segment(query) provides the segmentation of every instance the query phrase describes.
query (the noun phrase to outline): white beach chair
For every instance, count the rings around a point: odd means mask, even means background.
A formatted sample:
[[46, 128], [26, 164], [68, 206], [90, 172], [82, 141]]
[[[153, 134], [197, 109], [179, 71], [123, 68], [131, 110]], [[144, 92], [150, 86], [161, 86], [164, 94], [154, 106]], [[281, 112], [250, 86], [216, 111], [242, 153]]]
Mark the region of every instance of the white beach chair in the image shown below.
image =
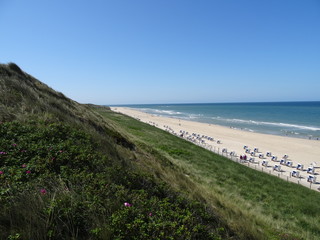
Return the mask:
[[281, 170], [281, 166], [276, 164], [275, 166], [274, 164], [273, 170], [276, 171], [280, 172]]
[[316, 183], [316, 177], [311, 175], [309, 175], [307, 179], [307, 182], [314, 183]]
[[251, 149], [248, 148], [246, 149], [245, 150], [246, 153], [250, 153]]
[[259, 149], [258, 148], [254, 148], [254, 152], [258, 153], [259, 151]]
[[227, 148], [223, 148], [222, 151], [222, 153], [227, 153]]
[[255, 156], [255, 152], [253, 150], [250, 154], [251, 156]]
[[292, 167], [293, 162], [291, 161], [287, 161], [286, 164], [287, 165], [285, 166]]
[[273, 156], [272, 155], [271, 152], [267, 151], [269, 152], [266, 152], [266, 156], [269, 157]]
[[271, 160], [273, 161], [277, 161], [277, 156], [272, 156]]
[[259, 158], [262, 159], [264, 158], [264, 154], [259, 154]]
[[288, 159], [289, 156], [286, 154], [283, 156], [283, 159]]
[[286, 160], [285, 159], [281, 159], [280, 162], [281, 165], [286, 165]]
[[298, 163], [296, 168], [298, 169], [296, 170], [303, 170], [304, 166], [303, 164]]
[[307, 173], [312, 174], [314, 174], [314, 168], [315, 167], [311, 166], [307, 168]]
[[262, 166], [263, 166], [267, 167], [268, 165], [268, 161], [264, 160], [262, 162]]
[[293, 177], [299, 178], [300, 174], [300, 172], [298, 171], [292, 171], [291, 174], [292, 178]]
[[244, 145], [243, 149], [247, 149], [248, 147], [249, 146]]

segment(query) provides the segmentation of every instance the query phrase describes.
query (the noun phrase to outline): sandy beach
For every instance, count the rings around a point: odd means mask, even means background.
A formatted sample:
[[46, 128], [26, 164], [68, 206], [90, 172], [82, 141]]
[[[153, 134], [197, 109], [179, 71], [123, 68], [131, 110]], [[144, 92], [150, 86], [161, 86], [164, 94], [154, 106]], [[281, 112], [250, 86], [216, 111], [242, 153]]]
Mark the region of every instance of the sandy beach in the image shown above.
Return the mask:
[[[320, 176], [318, 176], [320, 172], [320, 141], [287, 137], [249, 132], [231, 128], [210, 124], [163, 117], [149, 114], [134, 109], [123, 107], [112, 107], [111, 110], [125, 114], [146, 123], [151, 124], [163, 130], [170, 130], [172, 133], [180, 135], [182, 131], [187, 132], [191, 135], [193, 133], [214, 138], [213, 142], [204, 138], [205, 146], [213, 151], [221, 153], [223, 148], [228, 153], [235, 151], [236, 158], [240, 159], [240, 155], [247, 155], [248, 159], [254, 156], [255, 163], [246, 162], [247, 165], [258, 170], [267, 172], [271, 174], [276, 175], [286, 180], [301, 184], [317, 191], [320, 186]], [[292, 161], [291, 167], [279, 163], [284, 155], [288, 155], [287, 161]], [[311, 184], [307, 180], [310, 175], [316, 177], [316, 184]], [[307, 173], [307, 168], [313, 166], [315, 174]], [[296, 167], [298, 163], [304, 166], [304, 170], [297, 170]], [[259, 151], [253, 156], [249, 155], [256, 147]], [[298, 171], [299, 177], [292, 177], [292, 171]], [[281, 169], [278, 171], [274, 170], [274, 165], [279, 165]], [[250, 152], [246, 153], [243, 146], [248, 146]], [[262, 165], [262, 161], [268, 161], [267, 167]], [[271, 156], [276, 156], [278, 161], [272, 161]], [[272, 152], [270, 156], [266, 156], [266, 152]], [[263, 154], [263, 158], [259, 158], [259, 154]]]

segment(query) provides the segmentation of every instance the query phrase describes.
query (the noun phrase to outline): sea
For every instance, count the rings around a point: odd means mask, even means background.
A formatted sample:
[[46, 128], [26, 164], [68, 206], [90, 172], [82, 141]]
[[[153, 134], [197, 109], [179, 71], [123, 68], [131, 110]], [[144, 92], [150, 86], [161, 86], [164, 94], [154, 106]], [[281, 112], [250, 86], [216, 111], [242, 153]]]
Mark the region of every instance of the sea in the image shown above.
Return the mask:
[[225, 103], [169, 104], [155, 104], [133, 105], [121, 105], [132, 108], [151, 114], [161, 116], [200, 122], [225, 126], [246, 131], [277, 135], [320, 140], [320, 101], [315, 101], [311, 102], [274, 102], [252, 103]]

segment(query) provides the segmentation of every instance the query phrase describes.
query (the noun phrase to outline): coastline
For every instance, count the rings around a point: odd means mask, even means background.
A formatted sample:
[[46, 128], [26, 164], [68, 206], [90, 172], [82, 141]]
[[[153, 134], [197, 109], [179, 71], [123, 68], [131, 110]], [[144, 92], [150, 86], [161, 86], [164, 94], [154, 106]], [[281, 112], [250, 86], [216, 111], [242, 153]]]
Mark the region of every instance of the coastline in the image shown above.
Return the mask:
[[[224, 148], [229, 152], [234, 151], [237, 157], [245, 154], [249, 157], [251, 157], [243, 148], [245, 145], [253, 151], [254, 147], [259, 149], [259, 153], [264, 154], [264, 158], [260, 160], [258, 156], [254, 157], [259, 163], [260, 167], [263, 160], [268, 161], [269, 168], [264, 168], [272, 174], [270, 170], [274, 173], [273, 166], [281, 164], [278, 162], [271, 161], [271, 157], [266, 156], [267, 151], [278, 158], [279, 162], [284, 155], [288, 155], [288, 161], [292, 161], [293, 167], [281, 165], [281, 171], [278, 172], [283, 178], [295, 182], [299, 180], [302, 185], [309, 186], [307, 179], [310, 174], [305, 171], [299, 171], [301, 178], [291, 178], [291, 172], [297, 169], [295, 167], [298, 163], [304, 165], [304, 169], [314, 165], [315, 172], [313, 176], [317, 177], [320, 171], [319, 166], [320, 168], [320, 141], [314, 140], [267, 134], [253, 132], [216, 125], [160, 116], [153, 115], [134, 109], [126, 107], [111, 107], [111, 111], [119, 112], [137, 119], [143, 122], [154, 125], [159, 128], [165, 130], [170, 129], [177, 134], [181, 131], [189, 132], [190, 134], [194, 133], [214, 138], [214, 141], [207, 142], [216, 150], [220, 151]], [[318, 184], [312, 184], [314, 189], [319, 188]], [[221, 140], [219, 145], [216, 140]], [[320, 177], [316, 180], [320, 181]]]

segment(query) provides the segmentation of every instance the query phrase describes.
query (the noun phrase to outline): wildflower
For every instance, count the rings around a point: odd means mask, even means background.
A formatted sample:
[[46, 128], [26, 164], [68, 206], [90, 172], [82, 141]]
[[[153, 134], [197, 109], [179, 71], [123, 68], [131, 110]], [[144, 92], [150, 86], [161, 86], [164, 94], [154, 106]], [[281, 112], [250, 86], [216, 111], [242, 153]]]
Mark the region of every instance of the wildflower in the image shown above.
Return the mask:
[[4, 155], [8, 153], [5, 152], [0, 152], [0, 155]]
[[26, 150], [22, 150], [19, 152], [28, 152]]
[[26, 164], [22, 164], [21, 166], [22, 168], [26, 168], [28, 166]]
[[31, 172], [32, 171], [28, 170], [27, 169], [26, 174], [30, 174]]
[[18, 145], [14, 143], [14, 144], [11, 145], [14, 147], [16, 147]]
[[46, 188], [45, 190], [44, 188], [40, 190], [40, 193], [44, 195], [47, 193]]
[[124, 206], [129, 207], [131, 207], [133, 205], [127, 202], [126, 203], [125, 201]]
[[147, 215], [151, 217], [152, 216], [152, 212], [151, 212]]
[[4, 172], [2, 171], [0, 171], [0, 175], [4, 174]]

